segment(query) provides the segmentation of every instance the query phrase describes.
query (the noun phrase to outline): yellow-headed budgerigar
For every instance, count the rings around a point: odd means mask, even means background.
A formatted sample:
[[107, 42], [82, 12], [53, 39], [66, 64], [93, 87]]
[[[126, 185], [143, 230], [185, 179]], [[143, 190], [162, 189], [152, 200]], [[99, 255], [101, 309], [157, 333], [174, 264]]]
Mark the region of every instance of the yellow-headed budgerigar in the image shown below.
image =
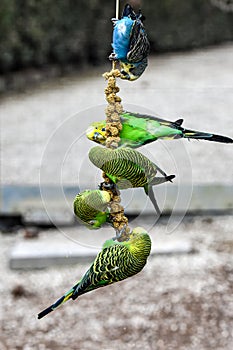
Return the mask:
[[[120, 132], [120, 141], [119, 146], [123, 145], [126, 147], [136, 148], [159, 139], [170, 140], [183, 138], [190, 139], [194, 139], [211, 141], [225, 143], [233, 143], [233, 140], [229, 137], [218, 135], [212, 133], [202, 132], [186, 129], [182, 127], [183, 119], [179, 119], [173, 122], [149, 115], [124, 111], [121, 115], [122, 130]], [[106, 120], [92, 123], [86, 132], [87, 138], [100, 144], [105, 145], [107, 136], [106, 133]]]

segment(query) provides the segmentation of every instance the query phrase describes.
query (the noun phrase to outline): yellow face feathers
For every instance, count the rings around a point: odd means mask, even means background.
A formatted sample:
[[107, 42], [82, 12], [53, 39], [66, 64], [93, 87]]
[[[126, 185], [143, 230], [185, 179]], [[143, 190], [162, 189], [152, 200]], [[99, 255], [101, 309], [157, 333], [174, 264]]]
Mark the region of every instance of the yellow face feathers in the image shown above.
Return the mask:
[[126, 79], [132, 81], [133, 81], [139, 78], [140, 77], [135, 75], [132, 73], [132, 69], [133, 70], [135, 66], [132, 64], [124, 62], [120, 62], [121, 72], [122, 76], [121, 77], [122, 79]]
[[86, 130], [86, 134], [87, 138], [100, 144], [105, 145], [106, 139], [106, 131], [104, 123], [98, 122], [99, 123], [94, 123]]

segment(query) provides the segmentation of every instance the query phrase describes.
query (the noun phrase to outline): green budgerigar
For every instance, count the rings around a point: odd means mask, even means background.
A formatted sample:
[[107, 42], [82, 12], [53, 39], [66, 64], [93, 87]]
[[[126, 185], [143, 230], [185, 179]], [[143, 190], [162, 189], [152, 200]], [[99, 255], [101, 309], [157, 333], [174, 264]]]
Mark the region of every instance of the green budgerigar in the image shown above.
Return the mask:
[[[103, 170], [111, 181], [120, 189], [143, 187], [153, 204], [159, 216], [161, 213], [153, 192], [152, 186], [160, 184], [172, 180], [176, 175], [169, 175], [169, 176], [154, 163], [141, 153], [131, 148], [125, 147], [121, 147], [113, 150], [108, 148], [104, 148], [100, 146], [95, 146], [89, 152], [89, 158], [94, 165]], [[163, 177], [156, 177], [157, 172], [161, 173]]]
[[79, 221], [84, 224], [91, 229], [98, 229], [104, 224], [109, 221], [110, 215], [108, 207], [109, 203], [111, 199], [110, 195], [107, 191], [101, 190], [86, 190], [76, 195], [73, 205], [74, 212]]
[[[151, 115], [139, 114], [125, 111], [121, 115], [122, 131], [121, 129], [120, 136], [121, 139], [119, 145], [123, 145], [132, 148], [136, 148], [159, 139], [168, 139], [168, 140], [184, 138], [191, 139], [196, 139], [226, 143], [232, 143], [233, 141], [231, 138], [211, 133], [202, 132], [186, 129], [182, 127], [183, 119], [179, 119], [173, 122], [161, 119], [161, 118], [150, 116]], [[106, 121], [94, 122], [87, 130], [86, 133], [87, 138], [100, 144], [105, 145], [106, 139]]]
[[94, 262], [78, 283], [77, 283], [64, 295], [53, 304], [38, 314], [38, 318], [40, 319], [48, 314], [70, 299], [74, 300], [81, 295], [98, 288], [106, 286], [125, 279], [134, 275], [141, 271], [145, 265], [151, 249], [151, 240], [146, 230], [138, 226], [137, 228], [133, 229], [127, 241], [119, 242], [113, 239], [106, 241], [101, 252], [97, 256]]

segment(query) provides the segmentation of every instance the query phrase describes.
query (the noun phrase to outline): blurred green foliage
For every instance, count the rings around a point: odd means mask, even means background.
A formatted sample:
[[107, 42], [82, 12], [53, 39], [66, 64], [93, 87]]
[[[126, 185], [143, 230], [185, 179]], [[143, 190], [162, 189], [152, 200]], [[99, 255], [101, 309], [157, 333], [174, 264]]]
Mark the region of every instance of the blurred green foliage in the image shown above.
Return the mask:
[[220, 43], [224, 41], [229, 41], [233, 39], [233, 12], [225, 12], [214, 6], [212, 4], [210, 0], [148, 0], [142, 0], [143, 10], [146, 15], [146, 28], [147, 28], [153, 51], [166, 51], [187, 49]]
[[[53, 63], [61, 65], [74, 64], [81, 66], [88, 63], [97, 64], [105, 61], [111, 51], [111, 45], [112, 25], [110, 20], [115, 14], [115, 0], [39, 0], [0, 0], [0, 72], [3, 73], [27, 67], [39, 67]], [[146, 26], [153, 51], [163, 51], [184, 49], [222, 42], [233, 38], [233, 14], [224, 12], [213, 6], [209, 0], [143, 0], [142, 4], [143, 12], [146, 17]], [[126, 1], [121, 1], [122, 8]]]
[[112, 27], [110, 19], [112, 15], [110, 1], [82, 0], [42, 0], [38, 1], [34, 0], [1, 0], [0, 5], [0, 71], [2, 72], [30, 66], [41, 66], [48, 63], [58, 63], [62, 65], [69, 63], [74, 63], [81, 64], [90, 61], [95, 64], [107, 57], [108, 52], [111, 50], [110, 44]]

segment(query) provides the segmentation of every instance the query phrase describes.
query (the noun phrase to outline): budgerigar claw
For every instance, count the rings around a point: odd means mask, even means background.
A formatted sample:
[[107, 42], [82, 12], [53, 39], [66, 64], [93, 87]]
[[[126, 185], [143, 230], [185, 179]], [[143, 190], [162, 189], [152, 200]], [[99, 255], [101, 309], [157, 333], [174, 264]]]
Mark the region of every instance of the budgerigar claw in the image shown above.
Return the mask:
[[111, 18], [111, 20], [113, 24], [114, 26], [118, 20], [117, 18]]
[[104, 181], [105, 182], [100, 183], [99, 188], [101, 190], [108, 190], [113, 191], [111, 192], [115, 195], [119, 195], [120, 193], [116, 185], [117, 184], [112, 183], [108, 183]]
[[120, 229], [116, 229], [116, 237], [118, 241], [120, 237], [121, 238], [122, 235], [126, 234], [126, 230], [127, 226], [126, 224], [119, 230]]
[[105, 182], [101, 182], [99, 186], [99, 189], [102, 190], [113, 190], [115, 188], [115, 184], [113, 183], [108, 183], [104, 181]]

